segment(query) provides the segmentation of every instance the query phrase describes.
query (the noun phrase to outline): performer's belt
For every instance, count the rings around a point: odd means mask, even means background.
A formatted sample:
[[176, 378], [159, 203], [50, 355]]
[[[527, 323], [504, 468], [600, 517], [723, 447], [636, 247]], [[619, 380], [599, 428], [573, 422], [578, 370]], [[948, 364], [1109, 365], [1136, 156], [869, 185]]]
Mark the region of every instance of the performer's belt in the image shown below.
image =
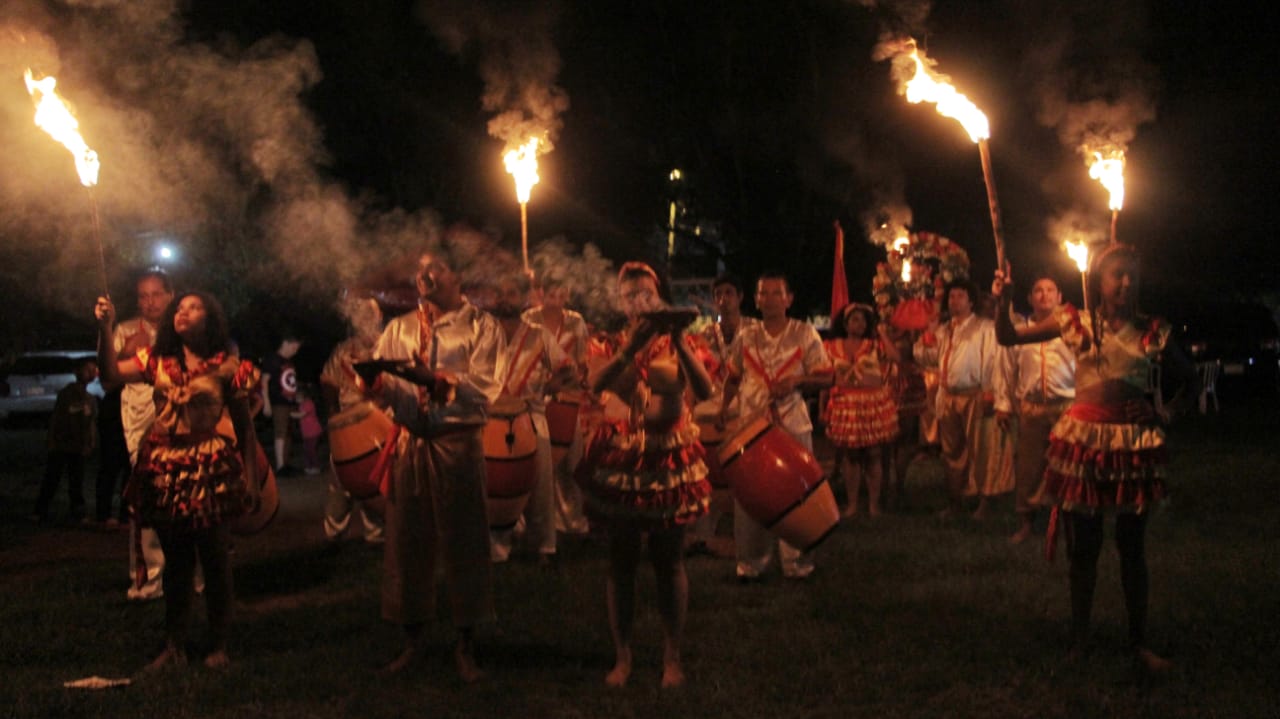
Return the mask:
[[941, 388], [946, 394], [954, 396], [972, 396], [980, 394], [982, 390], [981, 386], [977, 386], [969, 388], [960, 389], [956, 389], [945, 386]]

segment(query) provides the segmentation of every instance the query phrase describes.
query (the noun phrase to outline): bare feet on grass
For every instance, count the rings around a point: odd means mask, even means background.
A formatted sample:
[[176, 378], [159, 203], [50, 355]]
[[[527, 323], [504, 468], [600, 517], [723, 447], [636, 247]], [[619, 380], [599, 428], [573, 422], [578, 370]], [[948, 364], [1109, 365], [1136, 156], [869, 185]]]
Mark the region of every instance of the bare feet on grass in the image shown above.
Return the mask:
[[187, 659], [185, 653], [180, 649], [173, 645], [167, 645], [165, 649], [154, 659], [140, 670], [139, 674], [151, 674], [171, 668], [179, 668], [187, 666]]
[[1136, 658], [1140, 667], [1150, 674], [1161, 674], [1166, 673], [1172, 669], [1172, 662], [1161, 657], [1145, 647], [1139, 647], [1136, 651]]
[[464, 683], [471, 684], [477, 683], [485, 678], [485, 674], [477, 665], [469, 642], [460, 641], [455, 647], [454, 653], [457, 670], [460, 678]]
[[620, 688], [625, 687], [632, 670], [632, 657], [629, 649], [624, 650], [618, 650], [617, 657], [615, 665], [605, 677], [605, 682], [607, 686], [614, 688]]
[[1020, 527], [1018, 531], [1009, 538], [1009, 543], [1013, 545], [1018, 545], [1030, 539], [1033, 530], [1030, 525]]
[[380, 669], [379, 673], [385, 675], [397, 675], [403, 672], [407, 668], [420, 660], [420, 651], [416, 647], [408, 646], [398, 656], [389, 663]]
[[663, 671], [661, 682], [661, 687], [665, 689], [672, 689], [684, 686], [686, 679], [679, 654], [672, 655], [670, 653], [664, 658]]
[[220, 670], [229, 667], [231, 662], [225, 650], [215, 650], [206, 656], [203, 663], [206, 668]]

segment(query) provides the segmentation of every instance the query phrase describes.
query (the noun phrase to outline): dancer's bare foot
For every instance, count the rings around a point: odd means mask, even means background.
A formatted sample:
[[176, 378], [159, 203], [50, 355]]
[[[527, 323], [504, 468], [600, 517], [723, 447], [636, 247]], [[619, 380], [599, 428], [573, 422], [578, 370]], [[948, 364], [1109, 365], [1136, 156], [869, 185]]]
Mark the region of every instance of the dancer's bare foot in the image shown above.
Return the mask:
[[935, 517], [938, 519], [949, 519], [955, 515], [958, 511], [953, 507], [949, 506], [936, 513]]
[[664, 662], [663, 672], [661, 682], [661, 687], [665, 689], [679, 688], [684, 686], [686, 679], [680, 662], [677, 660], [673, 662]]
[[848, 520], [854, 518], [858, 513], [856, 507], [849, 507], [841, 512], [841, 519]]
[[620, 688], [625, 687], [632, 670], [632, 660], [630, 650], [618, 650], [617, 657], [615, 665], [605, 677], [605, 682], [607, 686], [614, 688]]
[[1014, 534], [1008, 540], [1011, 545], [1017, 545], [1029, 540], [1032, 534], [1032, 529], [1030, 525], [1026, 525], [1019, 528], [1019, 530]]
[[412, 646], [407, 646], [403, 650], [397, 657], [379, 670], [379, 674], [390, 675], [396, 675], [402, 672], [408, 667], [420, 661], [420, 650]]
[[1145, 647], [1139, 647], [1136, 651], [1137, 660], [1142, 668], [1151, 674], [1162, 674], [1167, 672], [1172, 669], [1172, 662], [1161, 657]]
[[877, 505], [872, 505], [869, 509], [868, 513], [870, 517], [875, 518], [881, 516], [881, 510]]
[[154, 659], [140, 670], [139, 674], [152, 674], [170, 668], [179, 668], [187, 666], [187, 659], [185, 653], [180, 649], [173, 645], [167, 645], [165, 649]]
[[485, 679], [485, 674], [477, 665], [469, 642], [459, 641], [455, 648], [455, 662], [460, 679], [465, 683], [473, 684]]
[[205, 667], [211, 669], [220, 670], [229, 667], [231, 661], [225, 650], [218, 649], [207, 655], [203, 661]]
[[975, 511], [973, 512], [972, 517], [975, 520], [983, 520], [987, 518], [987, 502], [984, 498], [979, 504]]

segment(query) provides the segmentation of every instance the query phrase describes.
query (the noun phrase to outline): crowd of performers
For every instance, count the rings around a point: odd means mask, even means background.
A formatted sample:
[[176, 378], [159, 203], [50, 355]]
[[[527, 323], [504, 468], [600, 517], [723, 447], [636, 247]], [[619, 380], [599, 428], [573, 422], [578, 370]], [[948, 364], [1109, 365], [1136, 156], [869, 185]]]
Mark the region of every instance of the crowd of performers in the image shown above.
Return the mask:
[[[689, 593], [684, 556], [711, 543], [728, 504], [713, 489], [715, 445], [755, 423], [767, 423], [812, 452], [814, 424], [807, 399], [815, 397], [845, 485], [844, 518], [864, 512], [874, 517], [899, 499], [910, 462], [935, 443], [945, 469], [949, 516], [977, 498], [975, 517], [989, 512], [988, 498], [1013, 490], [1020, 523], [1013, 544], [1031, 538], [1036, 511], [1049, 507], [1046, 551], [1064, 534], [1069, 558], [1073, 647], [1085, 647], [1105, 517], [1114, 516], [1132, 651], [1148, 670], [1166, 666], [1145, 644], [1148, 582], [1143, 538], [1149, 514], [1165, 492], [1164, 426], [1177, 403], [1151, 400], [1153, 366], [1194, 398], [1195, 373], [1169, 338], [1169, 326], [1137, 310], [1138, 259], [1132, 248], [1115, 244], [1095, 258], [1089, 277], [1089, 314], [1064, 303], [1053, 279], [1039, 275], [1026, 286], [1031, 315], [1013, 314], [1011, 278], [997, 271], [988, 309], [975, 285], [957, 280], [942, 290], [940, 316], [923, 332], [900, 331], [868, 305], [852, 303], [832, 317], [832, 337], [824, 342], [812, 324], [787, 316], [794, 296], [785, 275], [765, 272], [751, 286], [760, 319], [742, 315], [746, 287], [732, 276], [718, 277], [712, 288], [716, 318], [696, 331], [670, 306], [663, 281], [648, 264], [628, 261], [618, 274], [617, 299], [627, 325], [616, 334], [594, 333], [575, 310], [562, 283], [545, 279], [532, 309], [530, 278], [519, 272], [499, 278], [487, 310], [467, 299], [457, 262], [446, 247], [420, 255], [414, 276], [419, 306], [386, 322], [372, 300], [352, 305], [352, 336], [335, 349], [321, 376], [331, 422], [363, 424], [375, 415], [387, 431], [362, 494], [333, 479], [325, 509], [324, 532], [338, 538], [358, 512], [365, 540], [384, 544], [381, 616], [403, 628], [404, 648], [383, 670], [396, 673], [423, 659], [423, 626], [434, 617], [439, 577], [457, 635], [453, 653], [460, 678], [471, 682], [484, 676], [475, 659], [474, 629], [495, 616], [491, 572], [521, 540], [542, 564], [555, 565], [557, 534], [599, 532], [607, 537], [606, 602], [616, 658], [605, 682], [622, 687], [631, 675], [637, 568], [646, 554], [655, 574], [664, 645], [661, 685], [670, 688], [685, 683], [680, 651]], [[200, 292], [174, 292], [163, 274], [147, 273], [138, 280], [139, 318], [118, 323], [108, 298], [97, 301], [103, 382], [129, 387], [122, 408], [134, 467], [125, 493], [136, 528], [131, 546], [164, 557], [163, 573], [139, 557], [133, 592], [164, 591], [165, 648], [146, 670], [184, 663], [193, 596], [202, 583], [211, 634], [205, 665], [225, 666], [232, 596], [228, 525], [261, 505], [267, 464], [251, 426], [262, 401], [257, 368], [238, 357], [218, 301]], [[757, 582], [775, 560], [783, 577], [804, 581], [815, 569], [813, 551], [783, 542], [734, 501], [733, 540], [738, 581]], [[496, 421], [498, 442], [514, 446], [520, 422], [532, 451], [532, 486], [509, 523], [496, 521], [494, 497], [486, 495], [486, 455]], [[554, 438], [547, 416], [572, 406], [572, 437]]]

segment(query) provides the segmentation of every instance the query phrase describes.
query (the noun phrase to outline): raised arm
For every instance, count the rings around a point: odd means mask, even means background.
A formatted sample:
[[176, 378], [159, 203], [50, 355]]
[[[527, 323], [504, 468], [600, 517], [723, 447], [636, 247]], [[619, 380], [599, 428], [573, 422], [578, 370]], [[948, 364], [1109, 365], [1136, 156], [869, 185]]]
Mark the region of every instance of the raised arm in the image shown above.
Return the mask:
[[1043, 320], [1016, 327], [1012, 320], [1011, 313], [1013, 285], [1011, 274], [1007, 279], [1004, 272], [997, 270], [992, 285], [992, 293], [1000, 299], [996, 315], [996, 340], [1003, 346], [1038, 343], [1051, 340], [1060, 336], [1061, 331], [1055, 316], [1051, 315]]
[[133, 358], [119, 362], [114, 340], [115, 309], [110, 299], [106, 297], [99, 297], [95, 309], [95, 316], [99, 324], [98, 341], [98, 362], [100, 369], [102, 383], [106, 386], [116, 386], [126, 383], [142, 381], [143, 377], [141, 369]]

